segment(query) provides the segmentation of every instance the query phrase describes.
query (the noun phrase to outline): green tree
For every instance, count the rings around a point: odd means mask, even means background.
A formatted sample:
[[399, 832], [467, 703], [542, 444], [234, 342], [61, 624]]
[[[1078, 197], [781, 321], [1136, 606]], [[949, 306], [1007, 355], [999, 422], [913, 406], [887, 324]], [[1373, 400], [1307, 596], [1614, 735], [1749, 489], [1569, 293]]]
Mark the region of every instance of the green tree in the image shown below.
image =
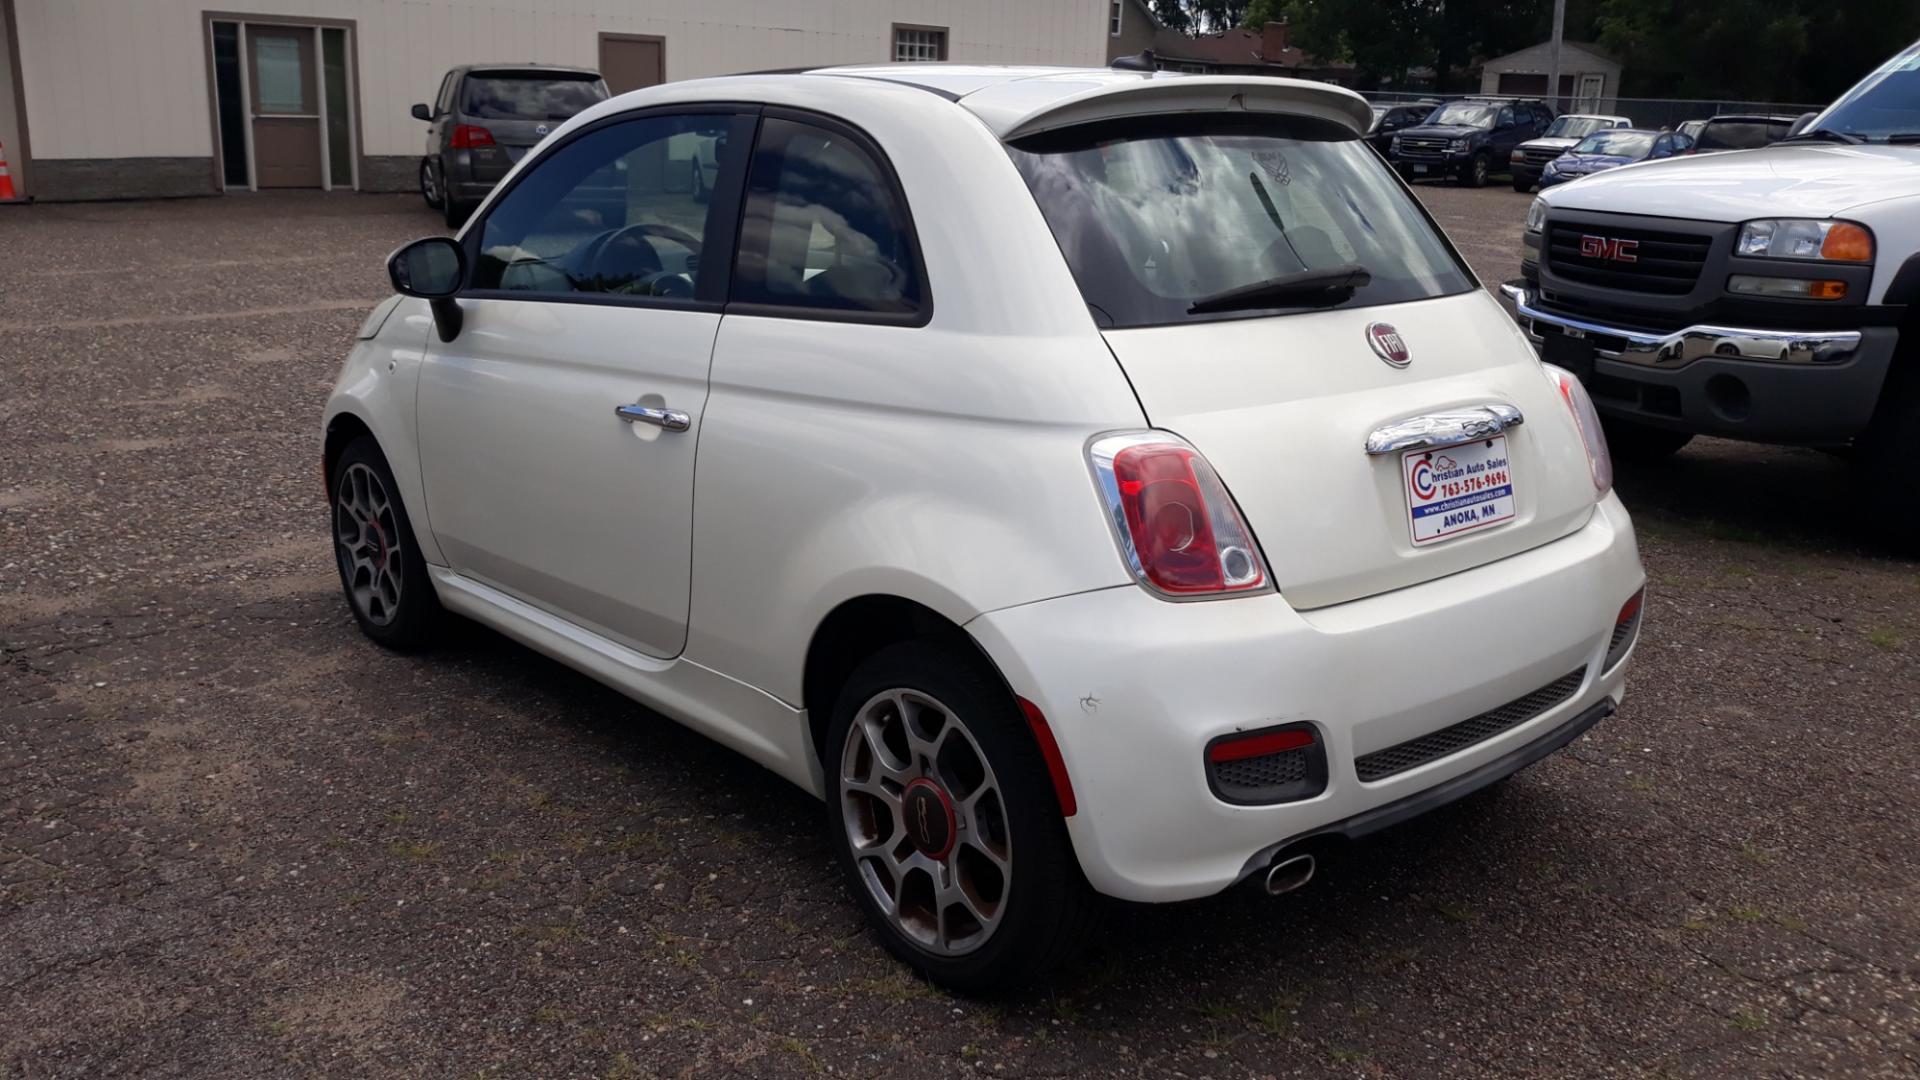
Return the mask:
[[1152, 11], [1164, 26], [1191, 35], [1215, 33], [1241, 25], [1249, 5], [1248, 0], [1153, 0]]
[[1262, 30], [1269, 21], [1286, 21], [1286, 0], [1251, 0], [1246, 9], [1241, 25], [1255, 31]]
[[1441, 0], [1287, 0], [1285, 7], [1290, 43], [1316, 57], [1352, 62], [1359, 71], [1363, 86], [1405, 86], [1413, 69], [1434, 64], [1434, 32]]
[[1920, 5], [1904, 0], [1601, 0], [1597, 19], [1601, 46], [1624, 60], [1623, 86], [1629, 95], [1821, 103], [1832, 99], [1903, 44], [1920, 35]]

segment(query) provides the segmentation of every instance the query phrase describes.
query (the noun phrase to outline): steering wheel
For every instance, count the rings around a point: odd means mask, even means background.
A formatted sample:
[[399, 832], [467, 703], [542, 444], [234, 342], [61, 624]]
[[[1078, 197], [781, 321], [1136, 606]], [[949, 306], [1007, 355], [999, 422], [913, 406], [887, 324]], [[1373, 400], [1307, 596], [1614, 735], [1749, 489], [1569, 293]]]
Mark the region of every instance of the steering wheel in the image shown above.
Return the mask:
[[[701, 241], [688, 233], [670, 226], [648, 223], [623, 226], [611, 231], [592, 243], [583, 260], [592, 278], [603, 280], [620, 280], [621, 284], [609, 290], [622, 294], [689, 297], [693, 292], [693, 283], [686, 275], [666, 272], [654, 247], [646, 238], [657, 237], [687, 248], [691, 259], [697, 259], [702, 249]], [[610, 266], [610, 257], [634, 256], [640, 265]]]

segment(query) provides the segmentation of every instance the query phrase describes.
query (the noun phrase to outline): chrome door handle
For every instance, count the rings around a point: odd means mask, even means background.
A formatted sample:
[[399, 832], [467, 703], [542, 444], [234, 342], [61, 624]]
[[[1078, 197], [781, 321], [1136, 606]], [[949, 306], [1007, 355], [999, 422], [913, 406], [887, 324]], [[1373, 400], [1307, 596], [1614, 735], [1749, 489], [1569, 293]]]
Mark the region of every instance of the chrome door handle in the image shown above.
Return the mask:
[[674, 432], [687, 431], [691, 425], [691, 415], [681, 410], [632, 404], [616, 405], [615, 413], [621, 420], [631, 423], [646, 423]]
[[1367, 454], [1376, 456], [1417, 449], [1435, 449], [1482, 440], [1522, 424], [1525, 420], [1519, 408], [1505, 403], [1488, 403], [1409, 417], [1378, 427], [1366, 437], [1365, 449]]

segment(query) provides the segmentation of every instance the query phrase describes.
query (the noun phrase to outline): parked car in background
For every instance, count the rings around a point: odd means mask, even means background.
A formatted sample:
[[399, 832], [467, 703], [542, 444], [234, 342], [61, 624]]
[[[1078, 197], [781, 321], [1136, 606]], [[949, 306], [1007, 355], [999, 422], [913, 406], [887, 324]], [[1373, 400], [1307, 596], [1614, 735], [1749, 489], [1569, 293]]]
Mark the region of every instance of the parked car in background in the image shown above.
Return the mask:
[[1372, 119], [1365, 141], [1384, 157], [1387, 153], [1391, 136], [1403, 129], [1422, 124], [1440, 103], [1436, 101], [1424, 101], [1410, 104], [1386, 105], [1375, 105], [1371, 107]]
[[1692, 152], [1692, 140], [1675, 132], [1662, 132], [1640, 129], [1623, 128], [1600, 131], [1586, 137], [1562, 155], [1547, 164], [1540, 180], [1542, 190], [1589, 175], [1640, 161], [1662, 159]]
[[1698, 434], [1846, 450], [1863, 473], [1866, 516], [1903, 546], [1920, 549], [1920, 318], [1920, 43], [1876, 70], [1791, 139], [1746, 152], [1643, 164], [1542, 191], [1526, 217], [1521, 279], [1505, 286], [1519, 321], [1547, 361], [1577, 373], [1592, 390], [1617, 456], [1652, 459], [1676, 452]]
[[445, 73], [433, 104], [413, 104], [410, 115], [429, 124], [424, 155], [419, 168], [419, 189], [428, 206], [442, 211], [448, 227], [457, 227], [526, 152], [567, 119], [610, 96], [597, 70], [532, 64], [460, 66]]
[[[367, 637], [394, 648], [425, 644], [442, 609], [468, 616], [648, 703], [827, 801], [821, 823], [850, 893], [894, 954], [942, 984], [971, 990], [1041, 977], [1097, 932], [1098, 894], [1157, 903], [1212, 895], [1243, 882], [1279, 894], [1307, 883], [1317, 844], [1366, 835], [1496, 782], [1579, 738], [1621, 701], [1646, 581], [1591, 404], [1573, 376], [1541, 365], [1415, 199], [1362, 140], [1371, 114], [1353, 91], [1308, 81], [1143, 71], [884, 65], [666, 83], [593, 106], [538, 147], [460, 233], [405, 245], [387, 263], [397, 292], [365, 321], [324, 409], [322, 457], [343, 599]], [[702, 202], [646, 163], [684, 136], [712, 142], [721, 175]]]
[[1632, 127], [1631, 119], [1623, 116], [1599, 114], [1563, 114], [1555, 118], [1540, 137], [1520, 143], [1510, 154], [1509, 163], [1514, 191], [1527, 192], [1538, 183], [1547, 163], [1570, 149], [1583, 138], [1599, 130]]
[[1704, 123], [1696, 140], [1696, 151], [1703, 153], [1731, 150], [1753, 149], [1776, 143], [1787, 136], [1796, 122], [1797, 117], [1785, 115], [1731, 114], [1711, 117]]
[[1401, 131], [1389, 140], [1389, 158], [1397, 170], [1410, 179], [1450, 177], [1469, 187], [1482, 187], [1495, 169], [1505, 167], [1515, 146], [1541, 136], [1553, 120], [1553, 112], [1540, 100], [1472, 97], [1452, 101], [1438, 108], [1422, 124]]
[[1679, 133], [1687, 136], [1697, 143], [1700, 132], [1708, 121], [1704, 119], [1692, 119], [1681, 123], [1674, 129]]

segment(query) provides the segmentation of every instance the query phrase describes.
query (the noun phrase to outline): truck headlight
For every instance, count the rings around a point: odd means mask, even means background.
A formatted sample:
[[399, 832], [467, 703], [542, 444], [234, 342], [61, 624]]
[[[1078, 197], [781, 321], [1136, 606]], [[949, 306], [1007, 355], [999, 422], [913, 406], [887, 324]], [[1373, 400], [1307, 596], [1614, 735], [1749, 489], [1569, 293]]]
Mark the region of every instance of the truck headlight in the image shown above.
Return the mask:
[[1390, 139], [1389, 147], [1392, 154], [1398, 154], [1401, 150], [1401, 141], [1399, 136], [1395, 136]]
[[1450, 144], [1450, 149], [1455, 152], [1461, 152], [1467, 150], [1469, 146], [1469, 139], [1453, 139]]
[[1871, 262], [1875, 253], [1872, 233], [1863, 226], [1851, 222], [1804, 219], [1762, 219], [1743, 224], [1738, 235], [1735, 254], [1742, 256], [1853, 262]]
[[1547, 210], [1547, 205], [1543, 199], [1537, 197], [1532, 201], [1527, 212], [1525, 223], [1525, 232], [1536, 234], [1543, 232]]

